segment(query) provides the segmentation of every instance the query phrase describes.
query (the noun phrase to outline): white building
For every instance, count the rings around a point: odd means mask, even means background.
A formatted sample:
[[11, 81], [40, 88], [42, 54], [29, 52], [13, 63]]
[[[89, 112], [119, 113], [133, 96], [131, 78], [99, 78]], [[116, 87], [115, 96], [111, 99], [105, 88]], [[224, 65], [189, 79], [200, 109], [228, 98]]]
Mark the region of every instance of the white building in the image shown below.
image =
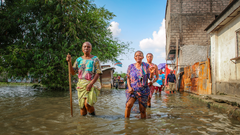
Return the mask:
[[240, 0], [233, 0], [219, 15], [205, 30], [211, 35], [211, 61], [212, 83], [212, 94], [219, 94], [224, 93], [230, 95], [240, 95]]

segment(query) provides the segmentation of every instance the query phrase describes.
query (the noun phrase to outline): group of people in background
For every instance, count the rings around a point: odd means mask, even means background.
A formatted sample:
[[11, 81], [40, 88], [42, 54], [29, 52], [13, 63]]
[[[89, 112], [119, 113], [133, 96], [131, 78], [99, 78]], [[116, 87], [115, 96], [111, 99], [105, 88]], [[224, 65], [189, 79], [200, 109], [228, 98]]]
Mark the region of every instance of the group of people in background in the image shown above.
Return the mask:
[[126, 76], [124, 77], [120, 76], [122, 75], [118, 75], [112, 79], [114, 80], [112, 81], [117, 82], [124, 82], [126, 80]]
[[[160, 68], [159, 71], [156, 64], [152, 63], [153, 57], [152, 53], [146, 54], [147, 62], [142, 62], [144, 55], [142, 51], [136, 51], [134, 55], [135, 63], [129, 65], [127, 71], [127, 75], [125, 79], [127, 86], [125, 93], [127, 98], [125, 111], [125, 119], [130, 117], [131, 110], [135, 102], [139, 104], [139, 109], [141, 118], [146, 118], [146, 108], [151, 106], [151, 100], [153, 93], [157, 93], [161, 94], [161, 92], [164, 86], [164, 82], [165, 76]], [[92, 47], [91, 42], [84, 42], [82, 46], [82, 51], [84, 55], [77, 58], [73, 65], [70, 66], [70, 73], [73, 75], [78, 74], [78, 82], [77, 84], [78, 98], [80, 109], [80, 114], [84, 116], [88, 113], [91, 115], [95, 115], [95, 110], [93, 106], [97, 101], [97, 98], [100, 92], [101, 88], [99, 77], [102, 73], [101, 69], [100, 62], [97, 56], [91, 55]], [[173, 91], [174, 85], [176, 81], [175, 74], [174, 76], [173, 71], [167, 76], [167, 85], [169, 84], [170, 91]], [[120, 82], [124, 82], [124, 78], [119, 75], [115, 80]], [[67, 55], [66, 60], [71, 63], [71, 55]]]
[[126, 89], [127, 85], [126, 87], [127, 80], [127, 76], [123, 77], [120, 75], [116, 75], [118, 76], [113, 77], [113, 86], [114, 84], [113, 88], [114, 86], [117, 90], [119, 86], [117, 85], [119, 85], [118, 82], [120, 82], [124, 83], [124, 86]]

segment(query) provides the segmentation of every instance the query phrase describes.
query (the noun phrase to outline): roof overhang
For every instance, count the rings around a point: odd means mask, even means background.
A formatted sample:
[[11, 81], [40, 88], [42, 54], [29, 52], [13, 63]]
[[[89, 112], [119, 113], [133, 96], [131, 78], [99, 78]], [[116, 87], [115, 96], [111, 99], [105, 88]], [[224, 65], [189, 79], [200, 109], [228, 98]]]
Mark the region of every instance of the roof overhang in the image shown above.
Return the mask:
[[168, 6], [168, 1], [170, 0], [167, 0], [167, 2], [165, 10], [165, 21], [166, 19], [167, 10]]
[[108, 68], [103, 68], [102, 71], [111, 70], [115, 70], [115, 67], [106, 67]]
[[208, 32], [206, 33], [210, 33], [218, 30], [222, 27], [224, 26], [233, 19], [240, 13], [240, 0], [233, 0], [219, 15], [205, 30], [206, 31]]
[[[166, 60], [174, 60], [176, 56], [176, 46], [170, 46], [169, 50], [167, 54]], [[177, 49], [180, 50], [180, 48]], [[178, 52], [179, 52], [179, 51], [178, 50]]]
[[166, 60], [174, 60], [175, 59], [176, 51], [177, 50], [171, 50], [167, 56]]

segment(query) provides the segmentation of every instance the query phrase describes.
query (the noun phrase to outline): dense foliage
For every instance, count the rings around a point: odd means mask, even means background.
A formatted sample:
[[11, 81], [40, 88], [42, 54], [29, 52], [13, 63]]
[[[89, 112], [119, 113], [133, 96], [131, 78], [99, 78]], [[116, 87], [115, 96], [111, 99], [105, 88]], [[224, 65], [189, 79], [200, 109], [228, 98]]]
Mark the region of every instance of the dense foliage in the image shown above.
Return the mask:
[[68, 68], [66, 60], [66, 56], [69, 52], [73, 58], [72, 63], [78, 57], [82, 55], [81, 46], [83, 42], [88, 41], [92, 43], [93, 47], [92, 54], [98, 56], [102, 62], [113, 61], [121, 54], [128, 51], [129, 43], [124, 43], [113, 37], [109, 29], [109, 21], [116, 15], [102, 7], [99, 8], [89, 0], [15, 0], [8, 3], [7, 2], [0, 12], [0, 65], [4, 70], [8, 72], [8, 76], [11, 77], [26, 78], [29, 74], [34, 78], [40, 78], [42, 84], [48, 88], [62, 90], [68, 88]]
[[119, 72], [121, 73], [115, 72], [114, 72], [113, 76], [116, 77], [120, 75], [121, 77], [125, 78], [127, 74], [125, 73]]

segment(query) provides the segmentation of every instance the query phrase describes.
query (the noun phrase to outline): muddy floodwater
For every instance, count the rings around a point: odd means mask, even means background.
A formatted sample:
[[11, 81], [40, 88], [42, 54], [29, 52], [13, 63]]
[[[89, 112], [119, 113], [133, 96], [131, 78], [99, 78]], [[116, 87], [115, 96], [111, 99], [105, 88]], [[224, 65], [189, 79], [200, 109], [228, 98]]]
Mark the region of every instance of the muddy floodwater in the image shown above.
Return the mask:
[[0, 135], [6, 135], [10, 134], [17, 135], [22, 135], [26, 134], [33, 135], [60, 135], [97, 134], [107, 135], [110, 134], [121, 134], [125, 135], [140, 134], [148, 134], [153, 135], [158, 134], [165, 135], [183, 135], [194, 134], [215, 135], [240, 134], [240, 122], [221, 112], [208, 108], [207, 105], [195, 99], [190, 98], [187, 93], [168, 94], [164, 92], [160, 95], [153, 95], [152, 102], [152, 108], [147, 108], [147, 119], [143, 120], [139, 118], [140, 114], [131, 114], [131, 118], [127, 120], [124, 116], [126, 98], [125, 95], [125, 90], [107, 89], [102, 90], [97, 102], [95, 105], [96, 115], [95, 117], [87, 116], [80, 116], [77, 96], [77, 92], [73, 92], [73, 117], [70, 117], [69, 92], [49, 92], [32, 89], [31, 87], [23, 86], [10, 86], [8, 87], [0, 87]]

